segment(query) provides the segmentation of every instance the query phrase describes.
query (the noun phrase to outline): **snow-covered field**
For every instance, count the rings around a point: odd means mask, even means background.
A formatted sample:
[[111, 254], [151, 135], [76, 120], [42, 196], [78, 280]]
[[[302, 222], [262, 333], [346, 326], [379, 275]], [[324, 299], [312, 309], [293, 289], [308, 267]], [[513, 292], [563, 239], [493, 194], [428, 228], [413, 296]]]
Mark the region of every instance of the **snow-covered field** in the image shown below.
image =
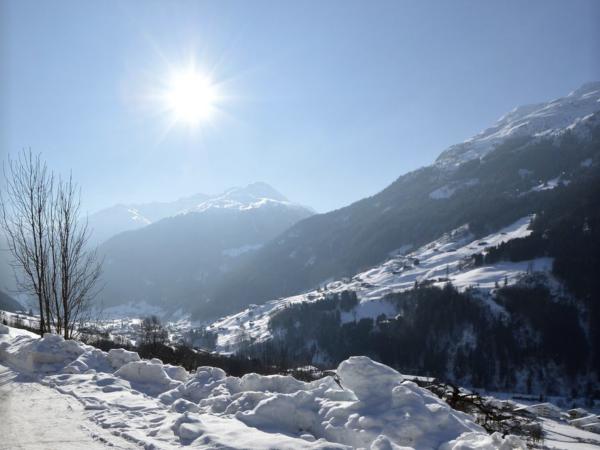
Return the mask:
[[[143, 361], [137, 354], [118, 349], [106, 353], [74, 341], [65, 341], [60, 336], [48, 335], [40, 338], [30, 333], [0, 325], [0, 363], [6, 373], [14, 374], [5, 381], [11, 390], [20, 389], [24, 379], [35, 381], [43, 386], [35, 390], [42, 397], [49, 396], [44, 409], [29, 412], [41, 422], [40, 429], [27, 436], [8, 432], [6, 423], [19, 427], [26, 414], [19, 403], [11, 402], [4, 414], [11, 417], [11, 421], [0, 421], [0, 435], [13, 441], [1, 441], [10, 448], [25, 448], [23, 443], [44, 435], [46, 426], [54, 426], [53, 436], [75, 429], [82, 433], [82, 445], [91, 438], [108, 445], [165, 449], [185, 447], [212, 449], [217, 448], [247, 449], [354, 448], [377, 449], [516, 449], [525, 447], [517, 437], [489, 435], [467, 415], [454, 410], [429, 392], [406, 380], [395, 370], [364, 357], [353, 357], [341, 363], [337, 370], [339, 384], [331, 377], [307, 383], [285, 376], [265, 376], [249, 374], [239, 378], [227, 376], [222, 370], [212, 367], [201, 367], [191, 374], [182, 368], [163, 364], [159, 360]], [[83, 408], [76, 407], [77, 415], [69, 414], [69, 401], [53, 400], [56, 392], [76, 399]], [[56, 414], [63, 414], [67, 421], [56, 420]]]
[[415, 283], [427, 283], [442, 286], [449, 281], [460, 290], [475, 287], [481, 289], [483, 300], [494, 287], [516, 283], [527, 271], [550, 272], [552, 265], [552, 258], [538, 258], [533, 260], [516, 262], [502, 261], [494, 264], [476, 267], [469, 263], [473, 254], [485, 252], [485, 248], [515, 239], [528, 236], [531, 232], [529, 226], [532, 216], [526, 216], [497, 232], [476, 240], [465, 225], [414, 251], [408, 253], [406, 247], [394, 253], [388, 261], [353, 277], [328, 283], [323, 290], [316, 290], [303, 294], [271, 301], [261, 305], [252, 305], [239, 313], [225, 317], [209, 325], [208, 329], [218, 335], [217, 350], [221, 352], [231, 352], [244, 338], [258, 342], [271, 338], [268, 324], [270, 317], [288, 304], [318, 301], [325, 298], [326, 294], [351, 290], [356, 292], [360, 302], [353, 312], [344, 314], [342, 319], [348, 321], [369, 317], [375, 318], [382, 314], [389, 316], [395, 314], [395, 309], [383, 299], [388, 294], [413, 288]]

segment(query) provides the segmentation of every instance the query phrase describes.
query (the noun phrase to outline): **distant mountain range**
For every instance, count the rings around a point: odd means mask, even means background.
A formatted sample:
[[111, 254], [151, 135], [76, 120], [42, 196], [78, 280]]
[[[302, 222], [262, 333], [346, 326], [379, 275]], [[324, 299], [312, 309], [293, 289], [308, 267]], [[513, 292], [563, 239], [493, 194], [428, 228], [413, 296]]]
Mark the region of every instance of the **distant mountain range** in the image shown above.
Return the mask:
[[3, 310], [11, 312], [15, 312], [24, 309], [22, 305], [16, 300], [6, 293], [0, 290], [0, 310]]
[[[219, 195], [210, 197], [201, 195], [171, 203], [139, 205], [127, 208], [128, 214], [121, 214], [122, 208], [116, 207], [101, 213], [108, 223], [114, 217], [128, 217], [128, 221], [113, 221], [111, 225], [115, 231], [118, 225], [126, 224], [134, 228], [117, 234], [100, 245], [99, 250], [105, 259], [103, 280], [105, 287], [99, 298], [107, 305], [142, 301], [157, 304], [171, 310], [183, 307], [189, 309], [199, 302], [211, 300], [212, 291], [216, 283], [229, 271], [267, 242], [297, 222], [314, 213], [309, 209], [289, 201], [280, 193], [265, 183], [255, 183], [242, 188], [232, 188]], [[172, 215], [160, 219], [160, 215], [167, 213]]]

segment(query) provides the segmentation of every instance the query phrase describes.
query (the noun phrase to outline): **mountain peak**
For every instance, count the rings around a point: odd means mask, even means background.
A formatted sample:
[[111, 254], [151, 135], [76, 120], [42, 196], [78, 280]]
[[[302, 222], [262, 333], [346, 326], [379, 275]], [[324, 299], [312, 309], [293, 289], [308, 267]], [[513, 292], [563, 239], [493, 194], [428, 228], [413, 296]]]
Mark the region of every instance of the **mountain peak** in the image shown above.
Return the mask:
[[584, 84], [577, 89], [569, 93], [568, 97], [584, 97], [588, 95], [592, 95], [600, 92], [600, 81], [591, 81]]
[[592, 115], [600, 111], [600, 82], [590, 82], [583, 85], [566, 96], [548, 102], [519, 106], [503, 116], [492, 126], [461, 143], [452, 146], [440, 154], [436, 161], [436, 165], [449, 168], [456, 167], [467, 161], [483, 157], [493, 150], [501, 143], [510, 138], [525, 137], [558, 136], [566, 130], [575, 130], [578, 126]]
[[237, 197], [244, 196], [259, 199], [269, 199], [284, 202], [288, 202], [288, 199], [282, 194], [266, 182], [254, 182], [242, 187], [233, 187], [223, 192], [222, 194], [214, 196], [209, 200], [226, 196], [229, 197]]
[[223, 193], [211, 198], [181, 212], [184, 213], [205, 211], [212, 208], [223, 208], [245, 210], [266, 206], [283, 206], [291, 207], [298, 206], [291, 202], [284, 196], [270, 185], [264, 182], [255, 182], [243, 187], [235, 187], [227, 190]]
[[267, 198], [280, 201], [288, 201], [288, 199], [278, 191], [270, 185], [264, 182], [255, 182], [246, 186], [243, 190], [257, 197], [263, 198]]

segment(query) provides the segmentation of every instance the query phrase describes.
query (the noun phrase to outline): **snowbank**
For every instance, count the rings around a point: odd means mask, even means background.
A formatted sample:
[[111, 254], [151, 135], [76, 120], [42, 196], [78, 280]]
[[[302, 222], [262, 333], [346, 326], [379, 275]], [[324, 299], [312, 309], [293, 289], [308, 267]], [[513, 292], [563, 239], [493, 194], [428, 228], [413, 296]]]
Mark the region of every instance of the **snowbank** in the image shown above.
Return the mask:
[[[62, 336], [50, 334], [46, 334], [40, 339], [33, 338], [28, 334], [18, 334], [9, 343], [5, 342], [0, 342], [0, 361], [5, 361], [14, 367], [29, 373], [34, 372], [55, 372], [61, 370], [68, 364], [77, 358], [87, 350], [91, 350], [91, 347], [72, 341], [65, 341]], [[3, 333], [4, 336], [8, 335], [10, 338], [10, 334]]]
[[168, 375], [162, 363], [158, 363], [151, 361], [133, 361], [124, 365], [114, 373], [114, 375], [134, 383], [137, 389], [145, 392], [158, 394], [173, 388], [182, 382], [171, 379]]
[[110, 363], [113, 368], [118, 369], [124, 365], [131, 362], [140, 361], [139, 355], [135, 352], [128, 351], [123, 349], [111, 349], [108, 353], [108, 359]]
[[522, 444], [520, 440], [514, 436], [507, 436], [504, 440], [501, 435], [501, 434], [497, 432], [491, 435], [483, 435], [476, 433], [471, 433], [464, 435], [459, 439], [451, 441], [441, 446], [439, 450], [456, 450], [479, 449], [485, 450], [488, 449], [493, 449], [508, 450], [516, 448], [521, 448]]
[[176, 447], [262, 449], [272, 448], [303, 449], [363, 448], [368, 449], [426, 449], [463, 450], [467, 449], [504, 450], [524, 448], [517, 438], [486, 434], [468, 415], [454, 410], [429, 392], [406, 380], [396, 371], [366, 357], [352, 357], [341, 363], [337, 370], [338, 379], [328, 377], [312, 382], [303, 382], [289, 376], [248, 374], [240, 378], [227, 376], [220, 368], [200, 367], [191, 375], [182, 368], [163, 364], [160, 360], [142, 361], [137, 354], [120, 350], [107, 353], [79, 343], [48, 335], [40, 339], [30, 335], [19, 335], [3, 328], [0, 332], [0, 362], [40, 376], [40, 381], [80, 400], [94, 422], [114, 433], [147, 448]]

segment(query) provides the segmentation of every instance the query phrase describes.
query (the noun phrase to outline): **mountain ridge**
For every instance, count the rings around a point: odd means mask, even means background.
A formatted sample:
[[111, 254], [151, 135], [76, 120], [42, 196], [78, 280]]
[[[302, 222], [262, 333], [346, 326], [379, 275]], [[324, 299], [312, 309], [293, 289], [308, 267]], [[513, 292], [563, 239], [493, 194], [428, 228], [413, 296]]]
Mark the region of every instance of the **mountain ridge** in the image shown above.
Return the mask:
[[[246, 265], [229, 274], [217, 290], [214, 303], [200, 306], [195, 314], [215, 316], [234, 311], [250, 303], [259, 303], [311, 289], [326, 281], [352, 275], [384, 261], [393, 250], [408, 245], [418, 246], [434, 240], [444, 233], [468, 223], [478, 236], [493, 231], [530, 213], [537, 197], [531, 195], [565, 174], [585, 171], [597, 163], [598, 151], [590, 142], [600, 128], [600, 83], [589, 83], [568, 96], [524, 109], [518, 115], [536, 122], [522, 131], [501, 133], [503, 139], [493, 138], [493, 145], [476, 157], [459, 158], [460, 164], [451, 165], [434, 163], [401, 176], [381, 192], [334, 211], [312, 216], [296, 224], [256, 252]], [[544, 130], [540, 128], [542, 114], [550, 114]], [[228, 311], [223, 308], [228, 304], [232, 306]], [[559, 112], [565, 109], [564, 118]], [[533, 134], [524, 133], [528, 128]]]
[[88, 216], [88, 224], [92, 232], [91, 241], [97, 245], [122, 232], [139, 229], [165, 218], [196, 211], [200, 211], [214, 207], [245, 207], [262, 199], [266, 199], [286, 204], [291, 207], [296, 206], [278, 191], [266, 183], [262, 182], [255, 182], [242, 187], [232, 187], [219, 194], [211, 195], [199, 193], [177, 199], [173, 201], [124, 204], [120, 203], [100, 210]]

